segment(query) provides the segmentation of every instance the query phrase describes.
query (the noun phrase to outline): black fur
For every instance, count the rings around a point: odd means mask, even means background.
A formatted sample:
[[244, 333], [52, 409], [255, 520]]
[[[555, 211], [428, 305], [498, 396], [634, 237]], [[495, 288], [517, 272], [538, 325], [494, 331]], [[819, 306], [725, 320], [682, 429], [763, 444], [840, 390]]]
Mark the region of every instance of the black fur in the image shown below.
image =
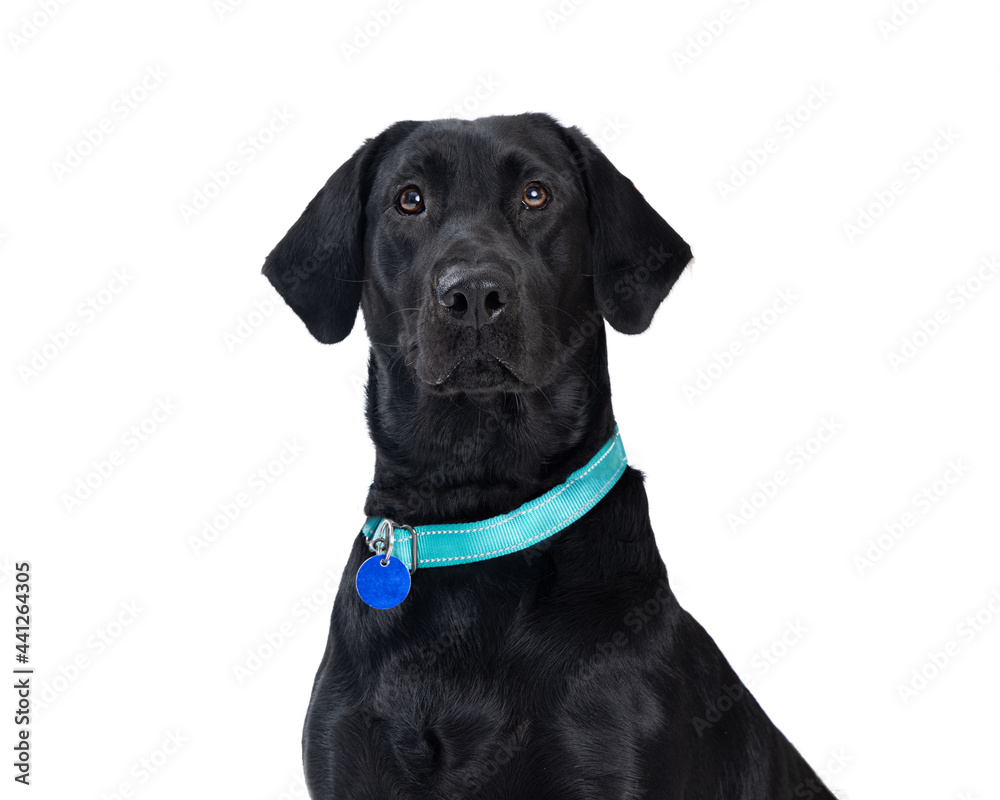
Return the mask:
[[[508, 511], [551, 488], [589, 460], [614, 431], [603, 321], [628, 334], [643, 331], [691, 256], [688, 246], [582, 133], [539, 113], [477, 120], [398, 123], [367, 143], [335, 173], [266, 261], [264, 272], [321, 342], [339, 342], [349, 333], [360, 304], [371, 343], [367, 416], [378, 459], [365, 511], [411, 525], [479, 520]], [[417, 570], [409, 596], [394, 610], [371, 610], [355, 595], [354, 574], [370, 553], [361, 535], [356, 539], [334, 606], [328, 646], [316, 678], [303, 737], [306, 778], [313, 798], [572, 798], [801, 799], [833, 797], [751, 697], [707, 633], [677, 604], [655, 545], [641, 473], [630, 468], [597, 507], [555, 537], [524, 551], [478, 563]], [[477, 323], [442, 300], [455, 275], [495, 290], [490, 323]], [[418, 186], [425, 205], [421, 214], [401, 214], [395, 203], [401, 191]], [[550, 200], [540, 209], [521, 203], [525, 185], [543, 184]]]

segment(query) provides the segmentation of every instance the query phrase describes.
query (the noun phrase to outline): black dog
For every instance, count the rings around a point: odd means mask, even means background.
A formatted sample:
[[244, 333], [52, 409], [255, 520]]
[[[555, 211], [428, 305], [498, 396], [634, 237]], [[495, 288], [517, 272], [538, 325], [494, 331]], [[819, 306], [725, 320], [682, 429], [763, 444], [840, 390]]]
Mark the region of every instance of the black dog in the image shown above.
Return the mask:
[[[615, 435], [603, 323], [629, 334], [643, 332], [692, 255], [689, 247], [583, 134], [539, 113], [465, 121], [400, 122], [369, 141], [337, 170], [265, 262], [264, 273], [318, 340], [333, 344], [348, 336], [360, 305], [371, 342], [366, 416], [378, 456], [365, 513], [411, 526], [478, 521], [505, 514], [560, 486]], [[334, 606], [328, 647], [315, 680], [303, 738], [306, 777], [313, 798], [573, 798], [800, 799], [833, 797], [750, 695], [708, 634], [676, 602], [655, 544], [641, 473], [629, 467], [598, 504], [559, 533], [526, 549], [471, 563], [415, 571], [406, 600], [388, 611], [367, 606], [355, 590], [355, 572], [373, 553], [364, 534], [356, 540]]]

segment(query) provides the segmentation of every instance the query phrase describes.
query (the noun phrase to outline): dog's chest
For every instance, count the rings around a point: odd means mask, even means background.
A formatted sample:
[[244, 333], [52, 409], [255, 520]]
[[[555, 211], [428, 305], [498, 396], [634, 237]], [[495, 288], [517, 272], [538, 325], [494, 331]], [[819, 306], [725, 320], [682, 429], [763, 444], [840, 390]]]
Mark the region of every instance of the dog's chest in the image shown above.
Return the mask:
[[614, 659], [588, 657], [606, 630], [585, 617], [570, 624], [565, 613], [544, 613], [525, 601], [509, 605], [482, 595], [457, 598], [430, 613], [422, 612], [418, 631], [408, 635], [405, 626], [372, 636], [364, 651], [376, 656], [365, 664], [335, 646], [322, 679], [324, 717], [311, 720], [315, 740], [340, 742], [339, 750], [353, 755], [332, 765], [339, 787], [367, 784], [365, 763], [392, 788], [410, 787], [411, 792], [392, 796], [449, 798], [454, 797], [626, 797], [636, 789], [649, 756], [645, 748], [657, 739], [664, 723], [649, 676]]

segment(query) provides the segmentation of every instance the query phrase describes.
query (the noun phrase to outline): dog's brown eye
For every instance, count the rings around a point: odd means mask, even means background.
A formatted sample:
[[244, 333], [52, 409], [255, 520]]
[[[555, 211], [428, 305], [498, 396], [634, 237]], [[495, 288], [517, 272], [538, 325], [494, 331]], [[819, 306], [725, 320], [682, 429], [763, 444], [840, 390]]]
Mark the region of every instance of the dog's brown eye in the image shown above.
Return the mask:
[[543, 207], [548, 201], [548, 194], [545, 188], [539, 183], [534, 182], [528, 184], [523, 191], [522, 202], [525, 207], [531, 209], [537, 209]]
[[416, 187], [408, 187], [402, 191], [397, 201], [398, 210], [402, 213], [407, 214], [418, 214], [424, 210], [424, 201], [420, 190]]

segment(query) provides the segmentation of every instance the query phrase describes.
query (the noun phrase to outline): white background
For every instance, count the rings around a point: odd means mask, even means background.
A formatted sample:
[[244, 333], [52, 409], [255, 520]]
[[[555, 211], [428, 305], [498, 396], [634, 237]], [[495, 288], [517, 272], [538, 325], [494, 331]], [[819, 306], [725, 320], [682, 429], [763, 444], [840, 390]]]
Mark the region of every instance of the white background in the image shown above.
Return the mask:
[[[908, 3], [891, 30], [891, 2], [691, 2], [660, 7], [634, 2], [484, 4], [418, 0], [353, 5], [303, 2], [55, 3], [13, 1], [2, 10], [2, 187], [3, 539], [0, 548], [4, 670], [13, 665], [13, 563], [32, 561], [33, 785], [10, 794], [49, 798], [302, 797], [299, 734], [339, 575], [357, 529], [374, 459], [361, 412], [366, 345], [361, 324], [343, 345], [321, 347], [269, 290], [259, 265], [328, 176], [362, 141], [396, 120], [544, 111], [585, 129], [692, 246], [697, 258], [642, 337], [609, 336], [616, 413], [631, 462], [646, 473], [657, 537], [679, 601], [706, 627], [772, 718], [842, 797], [999, 798], [1000, 546], [997, 542], [999, 280], [976, 277], [1000, 253], [997, 5], [984, 1]], [[252, 501], [197, 555], [191, 541], [244, 491]], [[5, 797], [12, 778], [14, 690], [2, 691]], [[250, 477], [281, 456], [286, 440], [301, 449], [269, 484]], [[750, 496], [779, 470], [789, 478], [770, 498]], [[874, 203], [877, 219], [859, 234], [844, 228]], [[839, 431], [827, 443], [809, 440], [831, 417]], [[878, 537], [907, 513], [912, 524], [896, 539]], [[727, 368], [711, 366], [735, 342], [744, 350]], [[83, 502], [66, 503], [86, 480], [99, 484]], [[890, 363], [906, 339], [918, 345], [902, 365]], [[733, 531], [744, 498], [761, 506]], [[855, 561], [874, 545], [881, 559], [866, 569]], [[950, 645], [952, 654], [935, 675], [931, 656]], [[919, 327], [940, 312], [945, 319], [930, 338]], [[905, 701], [916, 669], [932, 675]], [[961, 306], [949, 299], [959, 285], [972, 297]], [[217, 176], [233, 160], [240, 170], [227, 181]], [[701, 369], [703, 394], [688, 399]], [[89, 148], [103, 118], [112, 126]], [[980, 612], [978, 631], [962, 621]]]

